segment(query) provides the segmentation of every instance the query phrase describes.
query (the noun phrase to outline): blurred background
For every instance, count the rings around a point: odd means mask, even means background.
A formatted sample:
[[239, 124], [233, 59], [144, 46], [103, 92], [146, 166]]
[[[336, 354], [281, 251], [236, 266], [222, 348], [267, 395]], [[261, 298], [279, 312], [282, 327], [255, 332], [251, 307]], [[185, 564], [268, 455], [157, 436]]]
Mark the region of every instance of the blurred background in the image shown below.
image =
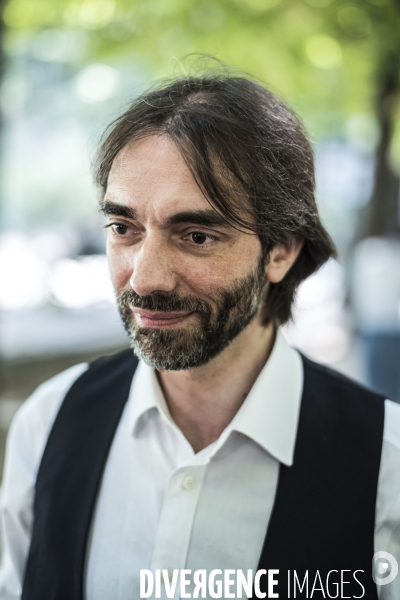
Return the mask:
[[126, 107], [129, 101], [158, 78], [185, 72], [181, 58], [190, 53], [208, 53], [261, 79], [296, 110], [304, 122], [314, 146], [317, 170], [317, 198], [323, 221], [338, 246], [339, 256], [303, 284], [298, 293], [294, 322], [285, 328], [291, 342], [312, 358], [331, 365], [400, 402], [400, 232], [399, 197], [400, 149], [400, 0], [11, 0], [2, 3], [0, 30], [0, 146], [0, 464], [6, 430], [16, 409], [38, 384], [68, 366], [127, 346], [127, 339], [120, 324], [107, 272], [102, 224], [96, 208], [97, 200], [90, 173], [95, 148], [104, 127]]

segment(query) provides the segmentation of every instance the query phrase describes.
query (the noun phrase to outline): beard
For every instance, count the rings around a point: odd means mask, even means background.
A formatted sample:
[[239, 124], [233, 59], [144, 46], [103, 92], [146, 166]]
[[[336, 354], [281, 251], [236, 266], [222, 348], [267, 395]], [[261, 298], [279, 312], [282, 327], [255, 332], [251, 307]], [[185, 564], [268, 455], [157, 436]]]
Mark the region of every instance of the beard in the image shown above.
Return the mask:
[[[132, 290], [123, 291], [117, 296], [118, 308], [124, 326], [131, 340], [131, 345], [136, 355], [150, 366], [158, 370], [180, 370], [194, 368], [206, 363], [219, 354], [235, 339], [256, 316], [263, 300], [266, 281], [264, 259], [260, 259], [257, 268], [241, 279], [236, 279], [230, 288], [218, 288], [213, 297], [214, 311], [209, 303], [195, 296], [181, 296], [175, 293], [162, 293], [158, 292], [142, 297]], [[133, 307], [149, 310], [171, 312], [184, 311], [196, 313], [197, 319], [187, 327], [168, 329], [138, 326], [132, 311]]]

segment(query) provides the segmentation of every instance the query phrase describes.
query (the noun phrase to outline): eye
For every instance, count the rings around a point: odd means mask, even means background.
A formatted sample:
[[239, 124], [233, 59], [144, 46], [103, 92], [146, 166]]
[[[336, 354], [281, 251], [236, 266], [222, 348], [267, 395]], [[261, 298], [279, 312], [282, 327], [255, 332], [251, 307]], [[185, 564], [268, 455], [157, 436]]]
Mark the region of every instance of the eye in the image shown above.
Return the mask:
[[139, 228], [133, 223], [114, 222], [110, 222], [104, 227], [110, 229], [111, 235], [112, 237], [109, 239], [115, 244], [136, 244], [141, 238], [141, 232]]
[[194, 231], [187, 234], [186, 238], [193, 244], [199, 247], [208, 247], [213, 245], [213, 242], [215, 242], [219, 239], [216, 236], [206, 233], [198, 231]]
[[112, 229], [113, 233], [114, 233], [121, 236], [126, 234], [128, 230], [128, 226], [123, 224], [115, 223], [111, 223], [107, 226], [110, 227]]
[[190, 234], [191, 237], [193, 242], [197, 245], [201, 245], [205, 244], [207, 240], [210, 236], [207, 235], [207, 234], [199, 232], [194, 232]]

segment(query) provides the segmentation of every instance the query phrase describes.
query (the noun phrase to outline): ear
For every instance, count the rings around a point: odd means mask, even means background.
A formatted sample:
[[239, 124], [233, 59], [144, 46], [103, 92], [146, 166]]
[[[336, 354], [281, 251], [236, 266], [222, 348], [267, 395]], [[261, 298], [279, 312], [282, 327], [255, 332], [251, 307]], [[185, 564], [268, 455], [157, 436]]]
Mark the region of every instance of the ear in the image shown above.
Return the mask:
[[269, 282], [274, 283], [278, 283], [283, 279], [294, 263], [299, 255], [304, 243], [304, 238], [297, 238], [287, 243], [277, 244], [272, 250], [270, 254], [269, 261], [266, 267], [266, 275]]

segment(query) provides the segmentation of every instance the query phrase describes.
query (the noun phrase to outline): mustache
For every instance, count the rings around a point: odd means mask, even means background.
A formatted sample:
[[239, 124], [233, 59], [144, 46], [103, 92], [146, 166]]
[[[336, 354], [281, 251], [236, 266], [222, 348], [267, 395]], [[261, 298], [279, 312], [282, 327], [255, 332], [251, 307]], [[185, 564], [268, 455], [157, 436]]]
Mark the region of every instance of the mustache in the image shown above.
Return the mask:
[[210, 306], [204, 301], [198, 298], [191, 296], [182, 296], [172, 292], [168, 294], [157, 292], [144, 296], [138, 295], [134, 290], [126, 290], [117, 295], [118, 305], [123, 312], [129, 312], [132, 307], [148, 310], [153, 310], [159, 312], [171, 312], [182, 311], [199, 312], [205, 314], [210, 314]]

